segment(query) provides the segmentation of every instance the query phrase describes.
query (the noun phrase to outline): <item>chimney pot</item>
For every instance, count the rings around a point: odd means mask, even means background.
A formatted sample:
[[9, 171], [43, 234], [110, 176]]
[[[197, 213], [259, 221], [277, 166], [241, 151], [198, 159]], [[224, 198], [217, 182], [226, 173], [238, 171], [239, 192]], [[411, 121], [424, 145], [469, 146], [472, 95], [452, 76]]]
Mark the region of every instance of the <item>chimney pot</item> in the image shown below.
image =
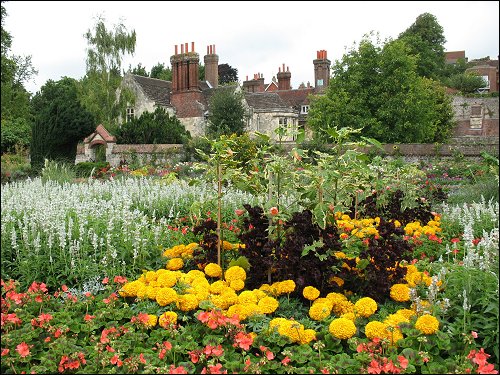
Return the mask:
[[179, 54], [178, 53], [178, 45], [175, 45], [175, 55]]
[[181, 44], [181, 54], [184, 54], [184, 44]]
[[195, 52], [195, 42], [192, 42], [192, 52]]
[[281, 73], [281, 67], [279, 67], [279, 73]]
[[289, 72], [289, 66], [287, 66], [287, 72]]
[[282, 64], [283, 68], [283, 72], [285, 72], [285, 64], [284, 63]]
[[207, 46], [207, 55], [208, 55], [210, 50], [210, 46]]
[[246, 75], [246, 81], [248, 81], [248, 75]]
[[185, 52], [188, 53], [189, 52], [188, 47], [188, 42], [186, 42], [185, 45]]
[[217, 54], [216, 53], [215, 43], [213, 46], [213, 54]]

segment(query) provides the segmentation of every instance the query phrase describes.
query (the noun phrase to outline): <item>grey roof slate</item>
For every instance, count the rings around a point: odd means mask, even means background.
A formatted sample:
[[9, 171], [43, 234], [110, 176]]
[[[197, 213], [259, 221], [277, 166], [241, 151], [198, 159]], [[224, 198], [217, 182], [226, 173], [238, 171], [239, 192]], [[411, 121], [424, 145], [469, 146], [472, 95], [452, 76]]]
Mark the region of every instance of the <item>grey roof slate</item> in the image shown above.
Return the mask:
[[244, 96], [249, 106], [257, 110], [261, 109], [276, 110], [289, 110], [290, 108], [280, 97], [277, 93], [273, 92], [265, 92], [251, 93], [245, 92]]
[[136, 75], [131, 74], [134, 79], [141, 87], [147, 97], [155, 102], [155, 104], [165, 106], [170, 106], [170, 95], [172, 87], [172, 83], [168, 81]]

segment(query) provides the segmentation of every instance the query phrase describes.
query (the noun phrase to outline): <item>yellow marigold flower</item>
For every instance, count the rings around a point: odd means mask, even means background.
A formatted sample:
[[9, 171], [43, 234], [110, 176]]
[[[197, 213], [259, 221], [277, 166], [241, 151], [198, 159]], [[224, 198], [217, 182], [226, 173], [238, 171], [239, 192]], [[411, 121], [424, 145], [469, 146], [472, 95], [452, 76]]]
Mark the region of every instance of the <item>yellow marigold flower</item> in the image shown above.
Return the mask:
[[416, 266], [412, 264], [406, 266], [407, 270], [407, 275], [413, 273], [418, 272], [418, 270]]
[[225, 290], [220, 294], [221, 298], [222, 298], [225, 300], [228, 307], [234, 304], [238, 303], [238, 296], [233, 289], [229, 288], [226, 290]]
[[197, 277], [192, 280], [190, 284], [192, 285], [190, 286], [197, 288], [199, 287], [207, 289], [207, 290], [210, 289], [210, 283], [204, 276], [202, 277]]
[[390, 289], [390, 297], [394, 300], [398, 302], [405, 302], [410, 300], [410, 289], [407, 284], [394, 284]]
[[363, 297], [354, 304], [354, 309], [356, 314], [361, 316], [364, 317], [368, 317], [374, 314], [378, 307], [376, 301], [369, 297]]
[[309, 310], [309, 315], [311, 319], [318, 321], [320, 321], [330, 316], [331, 310], [331, 305], [329, 305], [325, 303], [318, 303], [312, 305]]
[[222, 276], [222, 269], [218, 264], [214, 263], [210, 263], [206, 265], [204, 269], [205, 274], [210, 277], [219, 278]]
[[174, 286], [177, 282], [177, 278], [175, 274], [171, 271], [167, 270], [163, 270], [166, 272], [162, 272], [158, 277], [156, 281], [158, 286], [161, 287], [168, 287], [170, 288]]
[[245, 283], [243, 280], [237, 279], [239, 280], [232, 280], [230, 283], [230, 289], [231, 287], [234, 291], [238, 291], [241, 290], [245, 287]]
[[400, 329], [392, 327], [393, 326], [388, 326], [386, 330], [387, 330], [386, 338], [389, 339], [390, 343], [390, 345], [395, 346], [396, 346], [398, 341], [404, 338], [404, 337]]
[[246, 273], [245, 271], [242, 267], [238, 266], [233, 266], [229, 268], [228, 268], [225, 273], [225, 280], [230, 283], [231, 281], [236, 280], [246, 280]]
[[395, 313], [389, 315], [385, 318], [383, 322], [389, 326], [393, 327], [397, 327], [402, 323], [409, 323], [409, 319], [407, 318], [402, 314]]
[[135, 281], [129, 282], [124, 284], [119, 291], [120, 296], [125, 297], [136, 297], [138, 288], [142, 285], [144, 285], [143, 283], [137, 280], [133, 280]]
[[401, 227], [401, 223], [397, 220], [394, 220], [394, 226], [397, 228]]
[[331, 300], [332, 304], [335, 305], [342, 302], [347, 300], [346, 296], [340, 293], [332, 292], [330, 293], [328, 293], [326, 297], [327, 299]]
[[262, 284], [259, 288], [259, 290], [265, 291], [263, 292], [270, 294], [268, 293], [272, 293], [271, 286], [272, 285], [270, 285], [266, 283], [264, 284]]
[[411, 273], [406, 275], [405, 278], [410, 288], [411, 287], [412, 288], [421, 283], [422, 279], [422, 273], [420, 272], [413, 272]]
[[415, 313], [413, 310], [409, 309], [401, 309], [397, 311], [396, 314], [398, 314], [402, 315], [409, 320]]
[[319, 304], [325, 304], [329, 307], [330, 311], [333, 307], [333, 303], [331, 299], [324, 297], [320, 297], [322, 298], [318, 298], [312, 302], [312, 305]]
[[350, 237], [349, 236], [347, 233], [341, 233], [340, 235], [340, 239], [344, 240]]
[[233, 245], [227, 241], [223, 241], [222, 244], [223, 251], [224, 250], [231, 250], [233, 249]]
[[257, 303], [257, 296], [252, 292], [254, 291], [248, 291], [248, 290], [240, 293], [240, 294], [238, 297], [238, 303], [242, 304], [249, 303]]
[[261, 298], [258, 302], [258, 305], [263, 314], [270, 314], [274, 312], [279, 307], [279, 303], [275, 298], [271, 297], [263, 297], [265, 298]]
[[209, 289], [210, 293], [215, 294], [219, 294], [227, 287], [227, 283], [225, 281], [221, 280], [218, 280], [211, 284], [210, 283]]
[[431, 278], [428, 274], [424, 273], [422, 275], [422, 282], [423, 282], [427, 285], [425, 286], [430, 286], [432, 282], [432, 276]]
[[298, 343], [302, 345], [305, 344], [307, 344], [312, 341], [316, 339], [316, 332], [312, 329], [306, 329], [301, 332], [301, 334]]
[[354, 305], [351, 301], [345, 300], [333, 305], [332, 310], [336, 316], [340, 316], [346, 313], [354, 312]]
[[439, 327], [439, 321], [434, 316], [427, 314], [423, 314], [425, 315], [420, 316], [415, 323], [415, 328], [426, 335], [430, 335], [433, 334], [438, 331]]
[[371, 340], [376, 337], [382, 339], [387, 337], [387, 324], [384, 323], [379, 321], [374, 320], [366, 324], [365, 329], [365, 334], [368, 339]]
[[178, 316], [176, 312], [171, 311], [167, 311], [160, 316], [158, 321], [159, 325], [163, 328], [167, 328], [171, 325], [176, 325]]
[[138, 287], [136, 293], [137, 298], [144, 299], [148, 298], [147, 297], [147, 287], [145, 284], [141, 283]]
[[356, 316], [354, 312], [350, 312], [348, 313], [343, 314], [339, 317], [344, 318], [354, 321], [352, 322], [355, 322], [356, 318]]
[[317, 288], [310, 286], [306, 286], [303, 290], [303, 296], [307, 299], [311, 301], [312, 301], [318, 298], [320, 294], [320, 292]]
[[182, 258], [173, 258], [167, 261], [166, 268], [169, 270], [177, 270], [182, 269], [182, 268], [184, 265]]
[[295, 282], [292, 280], [286, 280], [281, 282], [280, 283], [280, 290], [282, 293], [280, 294], [287, 294], [291, 293], [295, 290], [296, 286]]
[[153, 287], [149, 285], [146, 288], [146, 294], [148, 299], [154, 300], [156, 299], [156, 295], [160, 288], [158, 287]]
[[148, 283], [157, 279], [157, 275], [155, 271], [147, 271], [145, 275], [146, 280]]
[[329, 326], [329, 332], [335, 337], [339, 339], [347, 339], [353, 336], [356, 332], [356, 327], [353, 321], [349, 319], [343, 318], [337, 318], [332, 321]]
[[148, 322], [146, 323], [146, 327], [150, 327], [151, 328], [156, 326], [158, 319], [159, 318], [155, 315], [148, 314]]
[[156, 299], [157, 303], [161, 306], [165, 306], [171, 303], [176, 302], [178, 297], [177, 293], [174, 289], [170, 288], [159, 288], [158, 292], [156, 294]]
[[205, 278], [205, 273], [200, 270], [191, 270], [185, 274], [186, 280], [186, 281], [190, 280], [191, 281], [197, 278]]
[[192, 311], [198, 307], [198, 300], [196, 296], [192, 294], [184, 294], [186, 295], [182, 295], [178, 296], [178, 298], [176, 302], [177, 306], [177, 308], [184, 312], [188, 311]]

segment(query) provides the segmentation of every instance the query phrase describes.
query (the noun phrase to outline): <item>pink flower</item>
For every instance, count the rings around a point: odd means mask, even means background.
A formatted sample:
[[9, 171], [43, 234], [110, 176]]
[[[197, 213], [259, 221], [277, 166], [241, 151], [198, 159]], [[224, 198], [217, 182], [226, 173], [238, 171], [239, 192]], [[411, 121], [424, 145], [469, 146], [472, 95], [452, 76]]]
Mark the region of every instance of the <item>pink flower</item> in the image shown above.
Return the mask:
[[88, 322], [89, 321], [90, 321], [95, 318], [95, 316], [87, 314], [86, 314], [84, 318], [84, 320]]
[[22, 358], [29, 356], [27, 355], [30, 355], [30, 352], [28, 344], [26, 344], [23, 340], [23, 342], [19, 344], [16, 346], [16, 350]]
[[271, 207], [269, 212], [271, 212], [269, 213], [273, 216], [276, 216], [279, 212], [279, 211], [277, 207]]
[[104, 284], [105, 285], [109, 283], [109, 279], [110, 278], [106, 277], [102, 280], [102, 284]]
[[182, 366], [176, 367], [173, 365], [171, 365], [169, 370], [169, 374], [186, 374], [188, 373], [186, 369]]
[[477, 332], [473, 331], [471, 331], [471, 334], [473, 338], [478, 338], [478, 336]]
[[284, 366], [287, 366], [288, 364], [291, 360], [287, 355], [281, 362]]
[[232, 345], [235, 347], [240, 347], [240, 348], [248, 351], [253, 342], [253, 338], [249, 333], [248, 335], [243, 332], [238, 332], [238, 333], [235, 337], [235, 343]]
[[477, 373], [480, 374], [498, 374], [498, 370], [496, 370], [495, 371], [494, 366], [495, 365], [487, 363], [489, 364], [481, 365], [479, 366], [477, 370]]
[[397, 357], [400, 365], [402, 369], [406, 369], [409, 363], [408, 359], [405, 357], [401, 355]]
[[236, 209], [235, 212], [237, 216], [239, 216], [243, 215], [245, 211], [242, 209]]

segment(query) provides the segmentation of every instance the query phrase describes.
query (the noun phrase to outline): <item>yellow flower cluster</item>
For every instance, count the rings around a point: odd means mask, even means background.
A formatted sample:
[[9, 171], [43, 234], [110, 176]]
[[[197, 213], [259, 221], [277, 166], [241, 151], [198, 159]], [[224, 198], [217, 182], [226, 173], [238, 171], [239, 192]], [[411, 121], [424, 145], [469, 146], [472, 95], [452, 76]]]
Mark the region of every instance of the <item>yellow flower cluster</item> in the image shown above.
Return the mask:
[[426, 335], [430, 335], [433, 334], [438, 331], [439, 327], [439, 321], [433, 316], [429, 314], [424, 314], [417, 319], [415, 323], [415, 328]]
[[173, 271], [182, 269], [182, 268], [184, 265], [183, 259], [181, 258], [172, 258], [167, 261], [166, 268]]
[[339, 339], [347, 339], [353, 336], [356, 332], [356, 327], [353, 321], [349, 319], [340, 317], [342, 318], [333, 319], [329, 326], [329, 332], [335, 337]]
[[318, 298], [320, 294], [320, 292], [317, 288], [310, 286], [306, 286], [303, 290], [303, 296], [307, 299], [311, 301], [312, 301]]
[[318, 321], [324, 320], [325, 318], [329, 317], [331, 312], [332, 308], [333, 305], [329, 301], [327, 302], [317, 303], [313, 303], [309, 310], [309, 315], [311, 319]]
[[360, 299], [354, 304], [354, 310], [355, 314], [366, 318], [369, 317], [375, 313], [378, 307], [376, 301], [369, 297], [364, 297]]
[[422, 235], [435, 235], [443, 230], [440, 226], [440, 215], [435, 215], [433, 219], [429, 221], [426, 225], [422, 227], [420, 222], [416, 221], [408, 223], [404, 228], [406, 234], [413, 237], [418, 238]]
[[174, 246], [171, 248], [167, 249], [163, 252], [163, 256], [167, 257], [168, 258], [174, 258], [178, 257], [185, 258], [191, 258], [193, 253], [194, 249], [199, 246], [197, 243], [191, 243], [187, 245], [182, 244]]
[[173, 303], [177, 301], [178, 296], [176, 291], [172, 288], [160, 288], [157, 290], [156, 297], [156, 302], [161, 306], [165, 306], [171, 303]]
[[270, 314], [274, 312], [279, 306], [279, 302], [274, 298], [269, 296], [263, 298], [258, 301], [258, 306], [260, 310], [261, 310], [263, 314]]
[[288, 337], [292, 342], [302, 344], [307, 344], [316, 338], [316, 332], [311, 329], [304, 329], [304, 326], [298, 322], [294, 320], [289, 320], [281, 317], [272, 319], [269, 324], [269, 328], [271, 331], [276, 330], [280, 335]]
[[230, 283], [235, 280], [246, 280], [246, 273], [244, 269], [242, 267], [238, 266], [233, 266], [229, 268], [226, 271], [224, 276], [226, 281]]
[[231, 250], [235, 250], [236, 251], [240, 249], [245, 248], [245, 245], [243, 244], [237, 244], [239, 243], [234, 244], [227, 241], [222, 241], [222, 245], [221, 247], [222, 249], [227, 251]]
[[179, 295], [176, 301], [177, 308], [182, 311], [186, 312], [187, 311], [191, 311], [197, 309], [199, 304], [198, 298], [195, 295], [191, 294], [185, 294], [183, 295]]
[[408, 285], [409, 284], [395, 284], [391, 286], [390, 291], [390, 296], [394, 301], [401, 302], [406, 302], [410, 300], [410, 289]]
[[177, 323], [177, 319], [178, 317], [177, 313], [176, 313], [172, 311], [168, 311], [159, 316], [158, 324], [163, 328], [167, 328], [171, 325], [173, 325]]
[[156, 326], [158, 319], [159, 318], [155, 315], [148, 314], [148, 321], [145, 325], [147, 326], [145, 327], [149, 327], [151, 328]]
[[222, 269], [218, 264], [214, 263], [210, 263], [205, 266], [204, 271], [207, 276], [215, 278], [220, 278], [222, 275]]
[[354, 304], [350, 301], [349, 301], [345, 295], [339, 293], [331, 292], [325, 297], [332, 302], [332, 312], [339, 317], [344, 314], [354, 312]]
[[432, 278], [425, 272], [419, 272], [417, 268], [413, 265], [409, 265], [408, 267], [407, 265], [407, 272], [405, 276], [405, 279], [409, 286], [410, 287], [412, 288], [421, 283], [425, 283], [426, 287], [430, 285], [432, 281]]
[[336, 220], [337, 227], [345, 232], [343, 237], [341, 234], [341, 238], [344, 239], [349, 238], [345, 234], [353, 235], [361, 239], [369, 237], [378, 237], [379, 233], [377, 228], [380, 222], [380, 217], [370, 218], [366, 218], [359, 220], [355, 219], [351, 219], [349, 215], [343, 214], [340, 218]]
[[295, 290], [296, 286], [295, 282], [292, 280], [284, 280], [286, 281], [276, 282], [270, 285], [266, 284], [263, 284], [260, 289], [264, 291], [268, 292], [275, 296], [278, 296], [291, 293]]

